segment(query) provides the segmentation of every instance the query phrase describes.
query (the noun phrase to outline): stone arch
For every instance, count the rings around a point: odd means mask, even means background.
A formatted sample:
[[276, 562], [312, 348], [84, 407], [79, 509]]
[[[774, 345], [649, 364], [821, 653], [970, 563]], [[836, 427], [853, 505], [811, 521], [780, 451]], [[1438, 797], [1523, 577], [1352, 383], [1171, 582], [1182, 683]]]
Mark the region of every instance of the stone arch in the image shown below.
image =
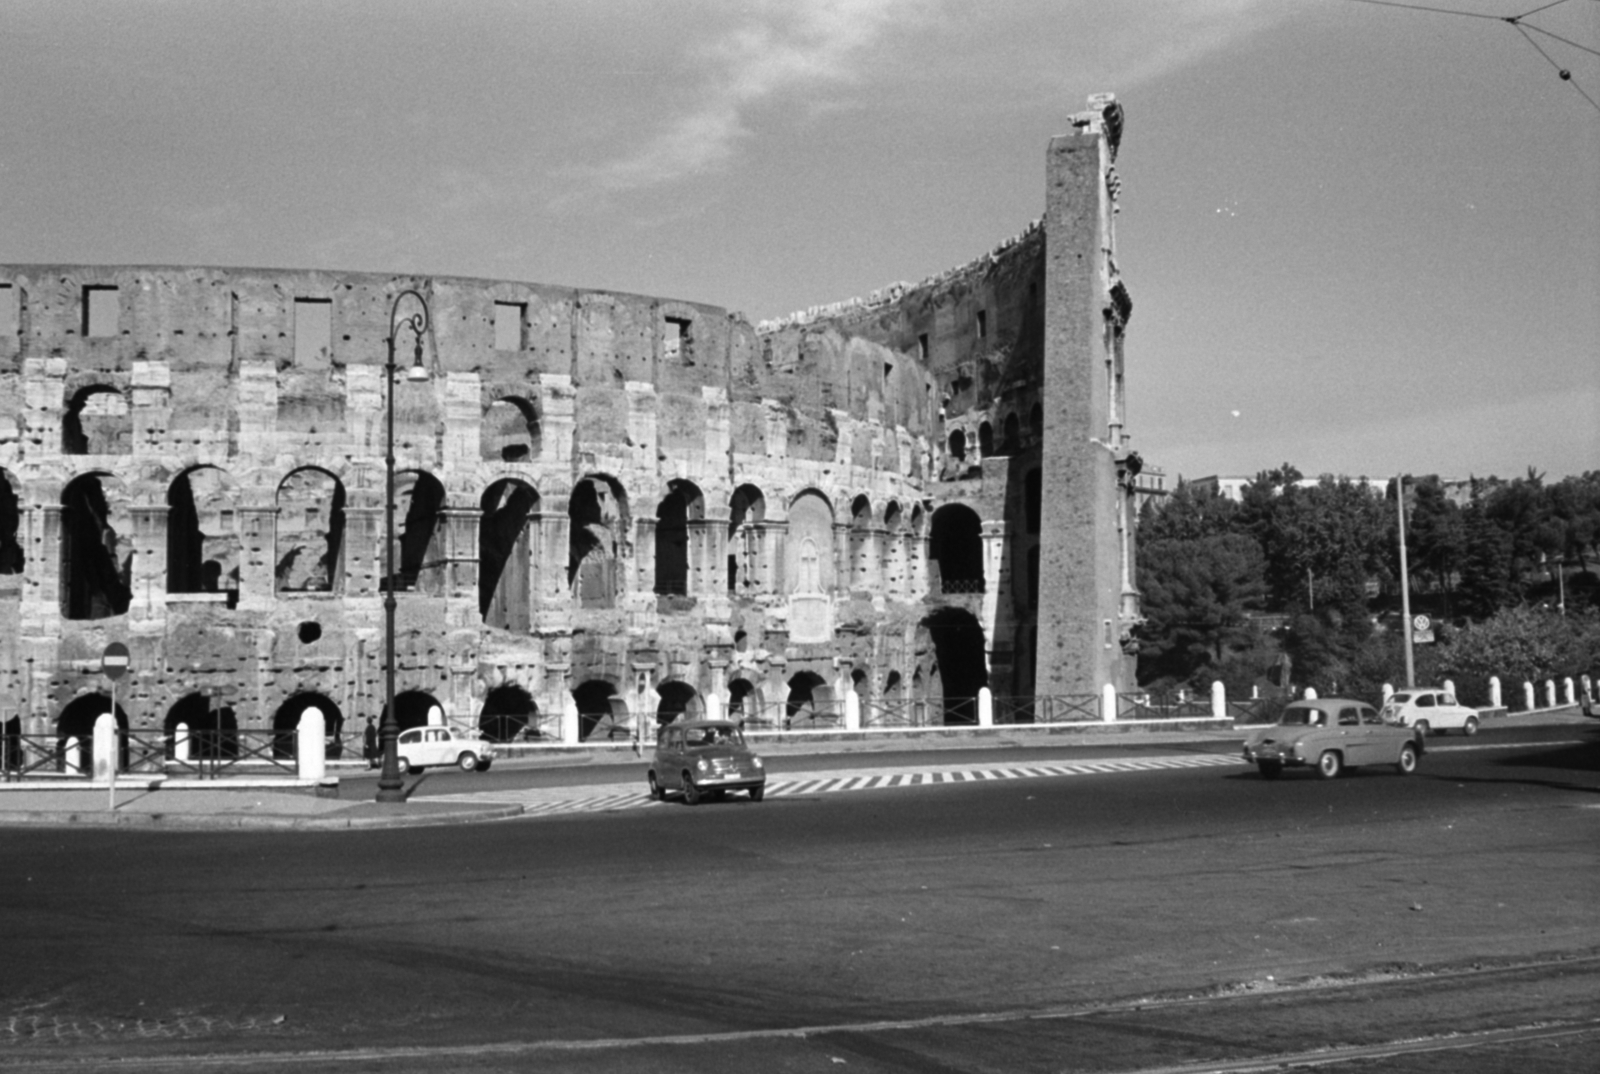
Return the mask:
[[831, 594], [835, 586], [833, 507], [819, 491], [807, 490], [796, 496], [789, 506], [787, 539], [785, 545], [785, 592], [789, 596], [790, 640], [803, 643], [827, 642], [832, 639]]
[[167, 593], [227, 593], [230, 607], [236, 605], [240, 579], [241, 542], [238, 521], [238, 487], [229, 473], [214, 466], [197, 466], [181, 472], [168, 488], [167, 561]]
[[132, 417], [126, 394], [114, 387], [102, 384], [94, 384], [82, 388], [74, 393], [63, 414], [61, 453], [69, 455], [109, 455], [132, 454]]
[[946, 594], [984, 593], [985, 585], [981, 523], [975, 511], [966, 505], [957, 503], [943, 505], [933, 513], [929, 546], [929, 560], [938, 567], [939, 584], [935, 587], [930, 579], [930, 588]]
[[656, 719], [658, 726], [668, 724], [680, 719], [695, 719], [703, 717], [705, 713], [703, 698], [692, 686], [680, 680], [667, 680], [657, 685], [656, 691], [660, 699], [657, 706]]
[[330, 472], [316, 467], [303, 467], [290, 472], [280, 484], [276, 495], [277, 517], [275, 583], [277, 592], [335, 592], [342, 583], [343, 569], [342, 556], [345, 521], [345, 490], [342, 482]]
[[507, 395], [498, 398], [491, 403], [483, 418], [480, 442], [480, 454], [483, 459], [507, 462], [529, 462], [539, 459], [542, 450], [541, 427], [536, 403], [522, 397]]
[[801, 727], [833, 726], [840, 721], [839, 703], [830, 684], [818, 673], [811, 671], [800, 671], [789, 678], [785, 709], [785, 730]]
[[848, 543], [850, 578], [850, 588], [854, 590], [870, 589], [877, 585], [877, 565], [873, 562], [875, 549], [873, 508], [868, 496], [861, 494], [853, 499], [851, 505], [851, 519]]
[[[331, 699], [317, 691], [300, 691], [290, 696], [275, 711], [272, 725], [274, 733], [272, 747], [273, 757], [277, 759], [293, 758], [296, 754], [296, 735], [301, 718], [306, 708], [315, 708], [322, 713], [326, 735], [342, 735], [343, 716], [341, 710]], [[399, 702], [406, 695], [401, 695], [396, 698], [398, 712], [406, 712]]]
[[0, 575], [14, 575], [23, 573], [26, 558], [19, 536], [21, 528], [21, 507], [20, 484], [14, 474], [0, 467]]
[[480, 712], [479, 728], [484, 737], [493, 742], [502, 743], [510, 742], [525, 734], [531, 737], [538, 735], [538, 706], [526, 689], [514, 683], [506, 683], [487, 692]]
[[967, 451], [967, 438], [964, 430], [960, 428], [955, 428], [948, 433], [947, 446], [947, 455], [957, 464], [965, 462]]
[[[56, 721], [57, 755], [57, 770], [62, 771], [75, 766], [79, 772], [93, 773], [93, 731], [99, 716], [114, 711], [118, 736], [118, 769], [125, 769], [129, 761], [129, 750], [127, 736], [129, 721], [125, 711], [120, 704], [113, 709], [110, 697], [104, 693], [96, 692], [76, 697], [63, 708]], [[68, 757], [67, 748], [69, 739], [77, 739], [77, 757]]]
[[978, 431], [978, 447], [980, 458], [986, 458], [995, 455], [992, 425], [987, 420], [980, 424]]
[[61, 528], [61, 606], [63, 617], [70, 620], [95, 620], [125, 614], [130, 604], [133, 557], [132, 527], [124, 485], [109, 473], [93, 472], [74, 479], [63, 489]]
[[764, 495], [759, 487], [748, 483], [738, 486], [730, 497], [727, 545], [728, 589], [730, 593], [756, 595], [764, 590], [765, 560], [764, 536], [766, 505]]
[[973, 724], [977, 722], [977, 692], [988, 683], [986, 652], [987, 646], [981, 625], [973, 614], [962, 608], [946, 606], [935, 611], [919, 623], [919, 629], [926, 631], [937, 664], [936, 671], [939, 677], [944, 711], [943, 723], [947, 725]]
[[763, 718], [765, 711], [765, 695], [759, 684], [742, 675], [728, 680], [728, 693], [729, 697], [727, 709], [729, 719], [741, 722], [748, 721], [757, 721]]
[[658, 504], [654, 537], [655, 569], [654, 592], [658, 595], [689, 595], [692, 591], [691, 564], [697, 557], [691, 547], [691, 523], [704, 520], [704, 497], [697, 485], [687, 480], [677, 479], [669, 482], [667, 495]]
[[571, 691], [577, 710], [580, 742], [602, 737], [610, 742], [619, 736], [625, 739], [632, 737], [630, 716], [625, 699], [618, 695], [616, 684], [600, 679], [592, 679], [584, 682]]
[[446, 537], [443, 511], [446, 501], [444, 486], [436, 477], [424, 470], [402, 470], [395, 474], [395, 509], [394, 586], [396, 592], [414, 591], [432, 595], [442, 595], [444, 590], [445, 544]]
[[574, 589], [577, 602], [583, 608], [612, 608], [625, 588], [625, 573], [622, 566], [627, 548], [629, 517], [626, 494], [620, 482], [608, 475], [594, 474], [583, 478], [576, 484], [569, 500], [569, 549], [568, 582]]
[[485, 625], [518, 632], [528, 632], [532, 623], [534, 554], [540, 498], [534, 487], [519, 479], [509, 478], [496, 481], [483, 494], [480, 503], [478, 586], [480, 613]]
[[169, 708], [163, 726], [167, 742], [167, 755], [174, 756], [176, 730], [180, 724], [187, 726], [192, 758], [212, 760], [238, 757], [237, 714], [230, 705], [213, 708], [212, 699], [203, 693], [193, 692], [182, 697]]

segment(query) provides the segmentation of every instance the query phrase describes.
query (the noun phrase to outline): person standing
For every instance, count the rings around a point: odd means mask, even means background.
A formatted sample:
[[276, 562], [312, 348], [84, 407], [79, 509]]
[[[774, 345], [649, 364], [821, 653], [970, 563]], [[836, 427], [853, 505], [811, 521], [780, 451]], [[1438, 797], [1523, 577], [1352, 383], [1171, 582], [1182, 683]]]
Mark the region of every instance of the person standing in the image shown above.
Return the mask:
[[376, 767], [378, 762], [378, 733], [372, 717], [367, 716], [363, 736], [363, 751], [364, 757], [369, 767]]

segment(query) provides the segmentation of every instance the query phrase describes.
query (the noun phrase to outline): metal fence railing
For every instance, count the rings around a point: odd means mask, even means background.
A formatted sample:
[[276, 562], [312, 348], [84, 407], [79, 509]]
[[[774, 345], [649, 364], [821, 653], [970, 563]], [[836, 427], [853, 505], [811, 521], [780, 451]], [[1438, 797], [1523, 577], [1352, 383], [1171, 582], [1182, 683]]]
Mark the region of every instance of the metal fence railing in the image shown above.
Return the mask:
[[[297, 773], [294, 733], [274, 730], [245, 730], [201, 731], [190, 735], [184, 757], [179, 754], [173, 735], [161, 730], [129, 730], [117, 732], [117, 773], [215, 779], [227, 774], [275, 772]], [[92, 737], [74, 738], [51, 735], [8, 734], [0, 737], [0, 772], [7, 783], [31, 777], [90, 779], [94, 766]]]
[[1162, 694], [1137, 693], [1133, 694], [1117, 694], [1117, 720], [1190, 720], [1212, 717], [1210, 697], [1198, 697], [1186, 694]]

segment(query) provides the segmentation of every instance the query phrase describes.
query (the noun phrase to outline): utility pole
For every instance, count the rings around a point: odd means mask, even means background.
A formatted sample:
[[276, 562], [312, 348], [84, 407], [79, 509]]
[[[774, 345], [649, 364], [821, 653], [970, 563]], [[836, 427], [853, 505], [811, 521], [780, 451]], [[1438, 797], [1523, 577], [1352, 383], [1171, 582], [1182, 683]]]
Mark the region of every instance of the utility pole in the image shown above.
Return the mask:
[[1405, 528], [1404, 483], [1403, 474], [1396, 477], [1396, 495], [1399, 526], [1399, 554], [1404, 644], [1406, 683], [1407, 689], [1415, 687], [1413, 632], [1409, 595], [1409, 579]]

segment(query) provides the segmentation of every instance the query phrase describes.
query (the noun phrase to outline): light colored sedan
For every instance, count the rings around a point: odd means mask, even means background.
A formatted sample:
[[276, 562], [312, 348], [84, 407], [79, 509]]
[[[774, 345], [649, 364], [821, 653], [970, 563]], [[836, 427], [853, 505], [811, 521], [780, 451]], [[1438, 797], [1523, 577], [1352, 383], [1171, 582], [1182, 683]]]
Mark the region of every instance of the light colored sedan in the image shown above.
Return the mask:
[[1401, 727], [1414, 728], [1423, 735], [1448, 730], [1459, 730], [1468, 736], [1476, 734], [1479, 727], [1478, 710], [1458, 704], [1453, 694], [1442, 689], [1427, 688], [1417, 689], [1409, 688], [1394, 693], [1383, 706], [1381, 714], [1384, 721]]
[[431, 725], [408, 729], [400, 734], [396, 743], [400, 771], [404, 773], [420, 771], [429, 766], [456, 765], [464, 771], [484, 771], [488, 769], [494, 755], [493, 745], [483, 738], [458, 729]]
[[1263, 778], [1272, 779], [1281, 775], [1285, 767], [1310, 767], [1324, 780], [1361, 765], [1393, 764], [1402, 776], [1415, 772], [1422, 752], [1420, 734], [1383, 721], [1370, 705], [1352, 699], [1324, 698], [1293, 701], [1285, 707], [1277, 724], [1254, 732], [1243, 743], [1244, 760], [1256, 764]]

